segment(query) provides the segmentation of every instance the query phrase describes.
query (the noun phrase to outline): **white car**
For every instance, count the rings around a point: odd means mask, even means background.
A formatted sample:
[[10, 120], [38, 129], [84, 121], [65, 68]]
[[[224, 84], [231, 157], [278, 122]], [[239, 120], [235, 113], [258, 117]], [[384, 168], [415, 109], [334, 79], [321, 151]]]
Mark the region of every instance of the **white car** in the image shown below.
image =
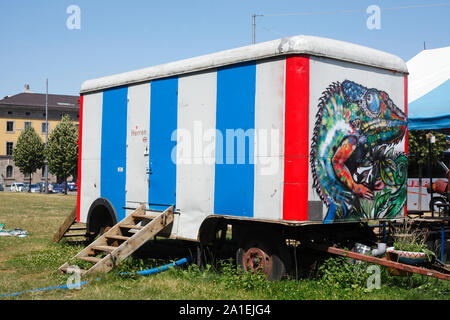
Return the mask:
[[30, 192], [33, 193], [37, 193], [41, 192], [41, 189], [39, 185], [37, 184], [31, 184], [29, 188], [30, 188]]
[[11, 186], [10, 188], [11, 192], [22, 192], [24, 187], [24, 185], [25, 184], [21, 183], [14, 182]]

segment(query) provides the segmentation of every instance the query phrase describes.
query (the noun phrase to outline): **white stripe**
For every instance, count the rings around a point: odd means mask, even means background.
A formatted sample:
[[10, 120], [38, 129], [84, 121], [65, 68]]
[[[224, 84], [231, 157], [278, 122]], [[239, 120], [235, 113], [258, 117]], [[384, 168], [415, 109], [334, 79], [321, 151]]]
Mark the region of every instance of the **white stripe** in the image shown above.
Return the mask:
[[93, 201], [100, 197], [100, 181], [101, 172], [100, 168], [101, 162], [101, 142], [102, 120], [102, 114], [103, 92], [85, 95], [83, 98], [82, 133], [83, 131], [82, 143], [81, 185], [80, 206], [80, 222], [86, 222], [89, 209]]
[[[148, 163], [149, 132], [150, 120], [150, 83], [140, 84], [141, 85], [129, 86], [128, 91], [127, 130], [127, 145], [126, 184], [126, 207], [137, 207], [141, 203], [148, 203], [148, 177], [147, 173]], [[127, 214], [131, 214], [132, 210], [127, 210]]]
[[256, 134], [255, 145], [255, 156], [254, 205], [254, 218], [269, 219], [282, 219], [283, 184], [284, 170], [284, 163], [283, 159], [284, 149], [284, 117], [285, 95], [285, 59], [259, 63], [256, 66], [256, 86], [255, 109], [255, 130]]
[[179, 78], [178, 97], [177, 170], [176, 198], [177, 208], [183, 213], [179, 216], [178, 231], [178, 236], [187, 239], [197, 239], [199, 228], [205, 217], [213, 213], [214, 201], [215, 144], [216, 108], [217, 72], [200, 73]]

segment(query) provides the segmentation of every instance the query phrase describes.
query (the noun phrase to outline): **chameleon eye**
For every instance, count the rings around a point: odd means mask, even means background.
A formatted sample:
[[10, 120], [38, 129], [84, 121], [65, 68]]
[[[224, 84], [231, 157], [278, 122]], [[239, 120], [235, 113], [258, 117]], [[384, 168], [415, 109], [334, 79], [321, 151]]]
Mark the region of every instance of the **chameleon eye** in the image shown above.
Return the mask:
[[380, 112], [380, 101], [378, 95], [374, 92], [369, 91], [366, 95], [365, 98], [367, 108], [371, 114], [372, 113], [374, 115], [378, 115]]

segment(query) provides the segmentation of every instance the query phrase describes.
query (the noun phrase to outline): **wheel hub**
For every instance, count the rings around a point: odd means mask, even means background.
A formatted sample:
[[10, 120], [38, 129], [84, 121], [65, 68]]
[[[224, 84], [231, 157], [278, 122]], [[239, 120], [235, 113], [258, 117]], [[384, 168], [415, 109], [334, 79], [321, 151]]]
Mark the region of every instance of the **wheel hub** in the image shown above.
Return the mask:
[[244, 252], [243, 257], [243, 266], [245, 271], [250, 271], [255, 273], [260, 271], [268, 277], [272, 274], [272, 257], [265, 252], [259, 248], [251, 248]]

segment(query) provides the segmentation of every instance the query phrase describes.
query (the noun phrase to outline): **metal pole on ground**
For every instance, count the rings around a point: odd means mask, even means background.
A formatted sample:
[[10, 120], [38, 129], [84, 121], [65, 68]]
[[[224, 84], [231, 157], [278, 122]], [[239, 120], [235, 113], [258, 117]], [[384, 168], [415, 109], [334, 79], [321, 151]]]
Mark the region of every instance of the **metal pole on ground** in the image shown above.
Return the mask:
[[[435, 143], [435, 138], [433, 134], [432, 133], [428, 133], [427, 136], [429, 150], [428, 161], [429, 175], [429, 179], [430, 201], [434, 200], [433, 199], [433, 185], [432, 172], [432, 143]], [[431, 212], [433, 218], [434, 216], [434, 206], [435, 205], [431, 206]]]
[[445, 224], [442, 224], [441, 229], [441, 260], [442, 263], [446, 263], [444, 261], [444, 255], [445, 239]]
[[[46, 126], [45, 130], [46, 134], [45, 145], [47, 148], [48, 138], [48, 79], [46, 79], [46, 103], [45, 110], [46, 122], [45, 126]], [[45, 165], [45, 192], [47, 195], [48, 191], [48, 162], [46, 157], [44, 161]]]

